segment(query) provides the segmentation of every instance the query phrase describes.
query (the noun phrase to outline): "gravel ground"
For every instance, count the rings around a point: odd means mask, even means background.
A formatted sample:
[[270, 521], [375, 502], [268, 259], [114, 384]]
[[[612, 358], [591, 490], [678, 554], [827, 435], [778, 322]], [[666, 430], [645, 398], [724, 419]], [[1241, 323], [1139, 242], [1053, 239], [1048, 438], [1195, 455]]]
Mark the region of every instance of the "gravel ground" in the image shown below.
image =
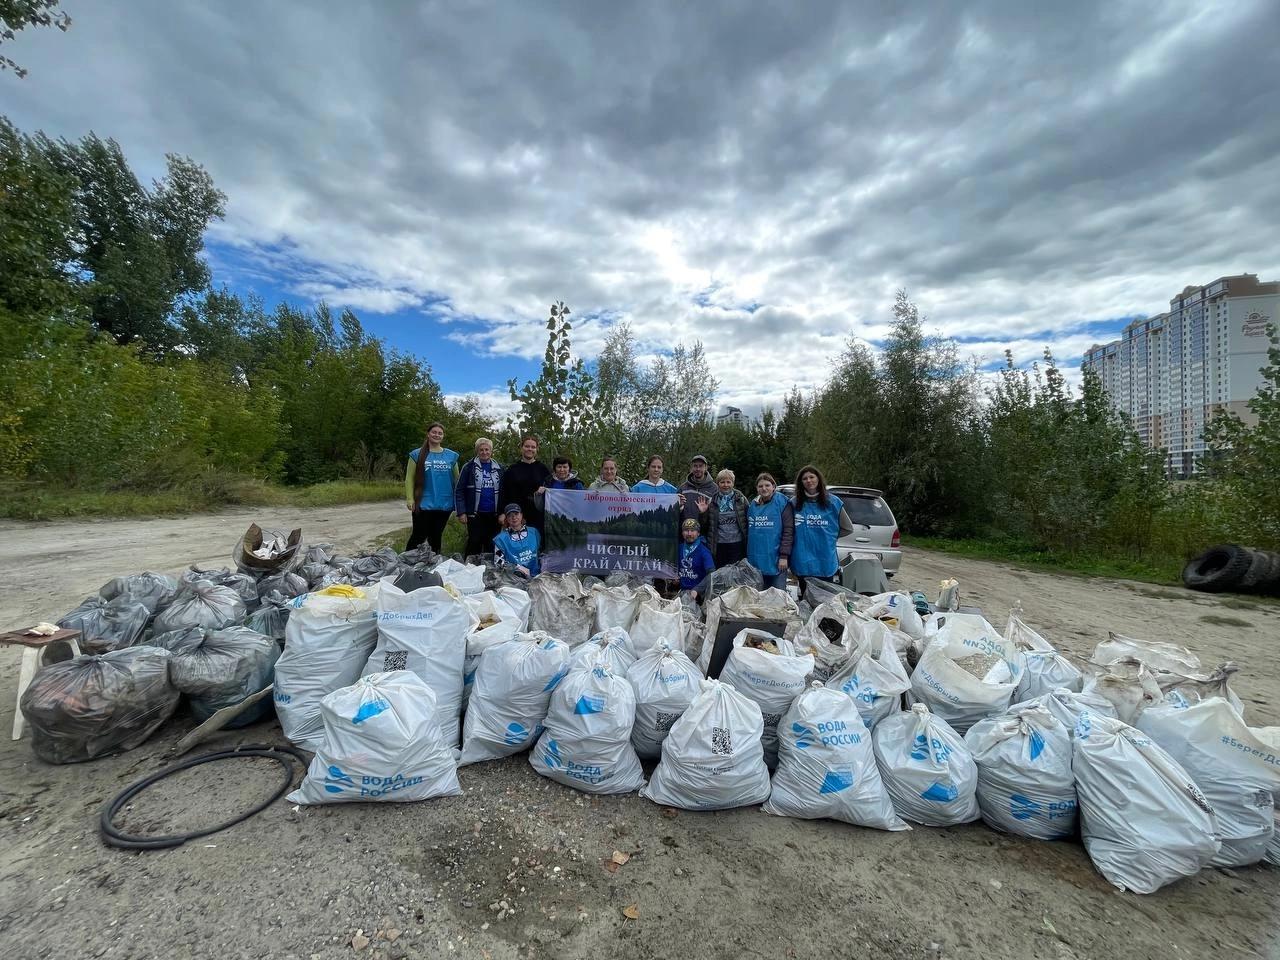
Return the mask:
[[[0, 744], [0, 958], [220, 958], [481, 957], [687, 957], [1071, 958], [1280, 957], [1280, 871], [1265, 867], [1207, 871], [1146, 897], [1119, 893], [1096, 874], [1079, 843], [1039, 843], [1002, 836], [980, 825], [889, 834], [834, 823], [790, 821], [749, 809], [704, 815], [668, 810], [637, 798], [592, 798], [539, 778], [523, 757], [462, 768], [463, 796], [418, 804], [340, 805], [297, 809], [281, 801], [245, 824], [173, 851], [132, 853], [104, 849], [95, 830], [99, 807], [127, 783], [162, 766], [191, 722], [181, 716], [138, 750], [87, 764], [57, 767], [34, 760], [28, 742]], [[1027, 620], [1071, 656], [1082, 660], [1108, 630], [1188, 645], [1210, 663], [1232, 658], [1242, 667], [1236, 686], [1255, 725], [1280, 723], [1280, 678], [1275, 655], [1280, 607], [1132, 583], [1062, 576], [908, 550], [899, 582], [934, 593], [944, 575], [960, 579], [963, 602], [977, 604], [999, 625], [1013, 602], [1021, 601]], [[221, 563], [254, 513], [238, 512], [183, 520], [0, 525], [0, 622], [14, 624], [61, 615], [112, 575], [148, 568], [175, 573], [192, 561]], [[140, 797], [122, 820], [127, 827], [173, 831], [212, 822], [268, 793], [279, 776], [267, 761], [241, 760], [184, 773]], [[302, 524], [309, 537], [354, 548], [403, 523], [402, 507], [393, 503], [317, 510], [263, 521]], [[226, 735], [210, 746], [283, 741], [274, 722]], [[12, 691], [18, 656], [0, 655], [0, 690]], [[13, 705], [0, 702], [0, 729], [7, 731]]]

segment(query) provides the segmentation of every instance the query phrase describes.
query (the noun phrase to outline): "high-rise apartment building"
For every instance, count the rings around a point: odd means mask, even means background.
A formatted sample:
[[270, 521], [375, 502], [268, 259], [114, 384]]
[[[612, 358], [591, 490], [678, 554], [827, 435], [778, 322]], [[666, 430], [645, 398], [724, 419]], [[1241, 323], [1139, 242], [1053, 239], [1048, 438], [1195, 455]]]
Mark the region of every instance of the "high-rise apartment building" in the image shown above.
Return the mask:
[[736, 425], [744, 428], [749, 426], [749, 420], [743, 413], [741, 409], [733, 406], [726, 406], [724, 412], [719, 414], [716, 419], [717, 426], [730, 425]]
[[1128, 324], [1119, 340], [1091, 347], [1084, 355], [1082, 367], [1097, 373], [1114, 406], [1129, 415], [1143, 442], [1165, 451], [1170, 472], [1184, 477], [1195, 471], [1198, 457], [1205, 451], [1202, 430], [1217, 412], [1231, 409], [1248, 422], [1252, 417], [1245, 404], [1261, 387], [1261, 368], [1267, 364], [1267, 324], [1280, 322], [1280, 282], [1259, 282], [1256, 274], [1222, 277], [1202, 287], [1189, 286], [1170, 301], [1170, 311]]

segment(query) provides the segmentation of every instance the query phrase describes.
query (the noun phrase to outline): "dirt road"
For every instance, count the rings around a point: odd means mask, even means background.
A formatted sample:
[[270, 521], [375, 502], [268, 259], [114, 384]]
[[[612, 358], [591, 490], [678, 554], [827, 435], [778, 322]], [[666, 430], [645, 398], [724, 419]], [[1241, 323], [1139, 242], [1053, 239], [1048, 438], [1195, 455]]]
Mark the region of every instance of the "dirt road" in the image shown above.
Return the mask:
[[[1079, 843], [1036, 843], [998, 834], [981, 825], [888, 834], [833, 823], [784, 820], [750, 809], [715, 814], [669, 813], [640, 798], [590, 798], [537, 777], [524, 756], [462, 769], [463, 797], [425, 803], [302, 808], [279, 802], [246, 824], [174, 851], [136, 854], [106, 850], [95, 833], [99, 806], [125, 784], [165, 763], [190, 721], [178, 718], [143, 748], [77, 767], [49, 767], [32, 758], [28, 742], [0, 744], [0, 957], [236, 957], [307, 958], [394, 957], [696, 957], [1067, 958], [1280, 957], [1280, 871], [1265, 867], [1205, 872], [1148, 897], [1118, 893], [1095, 872]], [[1280, 724], [1279, 608], [1130, 583], [1065, 577], [909, 550], [899, 581], [933, 593], [944, 575], [959, 578], [965, 603], [979, 604], [996, 623], [1020, 599], [1027, 619], [1070, 655], [1083, 659], [1108, 630], [1186, 644], [1211, 663], [1228, 657], [1241, 665], [1237, 687], [1255, 724]], [[193, 561], [221, 563], [252, 513], [189, 520], [63, 525], [0, 525], [3, 622], [57, 616], [113, 574], [148, 568], [174, 572]], [[186, 773], [138, 800], [125, 823], [173, 832], [213, 821], [268, 791], [277, 774], [252, 760]], [[397, 504], [314, 511], [297, 518], [309, 536], [352, 547], [404, 522]], [[279, 727], [272, 722], [226, 737], [223, 743], [279, 741]], [[612, 874], [601, 865], [616, 850], [632, 856]], [[3, 664], [0, 692], [12, 690], [13, 663]], [[359, 952], [350, 945], [358, 929], [373, 942]], [[6, 730], [12, 704], [0, 702], [0, 729]], [[621, 915], [634, 904], [638, 920]]]

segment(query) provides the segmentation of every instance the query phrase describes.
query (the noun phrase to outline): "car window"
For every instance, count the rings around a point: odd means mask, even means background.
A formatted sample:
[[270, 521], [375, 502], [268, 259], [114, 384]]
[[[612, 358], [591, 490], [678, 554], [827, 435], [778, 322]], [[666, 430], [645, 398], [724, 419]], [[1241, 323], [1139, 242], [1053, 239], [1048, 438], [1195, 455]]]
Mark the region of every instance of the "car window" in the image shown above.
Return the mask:
[[886, 503], [881, 498], [844, 494], [841, 499], [850, 518], [855, 524], [865, 524], [871, 526], [894, 526], [895, 522], [893, 515]]

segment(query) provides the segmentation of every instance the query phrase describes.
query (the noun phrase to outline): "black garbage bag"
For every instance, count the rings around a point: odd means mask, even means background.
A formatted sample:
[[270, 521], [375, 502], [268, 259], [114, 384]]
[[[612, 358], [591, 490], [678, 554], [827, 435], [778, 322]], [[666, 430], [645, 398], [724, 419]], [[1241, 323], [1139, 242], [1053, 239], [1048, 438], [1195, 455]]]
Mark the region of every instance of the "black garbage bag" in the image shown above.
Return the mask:
[[421, 563], [433, 566], [443, 558], [433, 550], [429, 545], [425, 543], [416, 548], [402, 552], [398, 556], [401, 564], [411, 567]]
[[122, 595], [106, 601], [100, 596], [86, 598], [79, 606], [57, 621], [59, 627], [82, 630], [81, 648], [83, 652], [99, 654], [132, 646], [141, 638], [151, 618], [151, 611], [141, 602]]
[[261, 634], [271, 637], [283, 646], [285, 636], [285, 631], [290, 613], [293, 608], [292, 601], [275, 591], [263, 596], [259, 608], [248, 616], [244, 626]]
[[370, 583], [399, 572], [401, 567], [400, 557], [391, 547], [384, 547], [372, 553], [363, 555], [355, 559], [350, 566], [351, 581], [356, 584]]
[[203, 570], [193, 565], [179, 577], [181, 584], [191, 584], [202, 580], [234, 590], [248, 609], [252, 610], [257, 606], [259, 599], [259, 592], [256, 578], [251, 575], [224, 568]]
[[170, 654], [189, 653], [198, 648], [203, 642], [206, 631], [203, 627], [195, 626], [190, 626], [162, 633], [153, 633], [146, 644], [167, 650]]
[[[220, 709], [237, 704], [270, 684], [273, 679], [275, 663], [280, 654], [280, 648], [274, 639], [243, 626], [234, 626], [225, 629], [204, 632], [201, 642], [193, 648], [172, 653], [170, 663], [171, 684], [187, 697], [194, 717], [202, 723]], [[267, 697], [229, 722], [228, 727], [240, 727], [254, 722], [274, 712], [273, 702]]]
[[174, 712], [181, 696], [169, 680], [170, 652], [153, 646], [136, 646], [99, 655], [87, 655], [46, 666], [38, 672], [22, 698], [20, 706], [32, 730], [32, 744], [36, 757], [53, 764], [75, 763], [134, 748], [149, 738]]
[[327, 562], [307, 562], [300, 567], [297, 572], [307, 581], [309, 587], [314, 589], [332, 569]]
[[298, 573], [287, 571], [265, 577], [257, 583], [259, 601], [273, 592], [287, 598], [295, 597], [307, 592], [309, 588], [309, 580]]
[[327, 564], [332, 558], [334, 554], [334, 548], [332, 544], [314, 544], [305, 551], [304, 563], [316, 563]]
[[247, 615], [247, 608], [240, 595], [233, 588], [202, 580], [196, 580], [185, 584], [179, 595], [167, 609], [156, 617], [153, 627], [153, 634], [160, 634], [187, 627], [197, 626], [209, 629], [217, 629], [242, 623]]
[[161, 574], [147, 571], [137, 574], [113, 578], [100, 588], [99, 595], [102, 599], [109, 601], [122, 596], [145, 605], [152, 615], [161, 611], [171, 603], [178, 593], [179, 586], [177, 579]]

